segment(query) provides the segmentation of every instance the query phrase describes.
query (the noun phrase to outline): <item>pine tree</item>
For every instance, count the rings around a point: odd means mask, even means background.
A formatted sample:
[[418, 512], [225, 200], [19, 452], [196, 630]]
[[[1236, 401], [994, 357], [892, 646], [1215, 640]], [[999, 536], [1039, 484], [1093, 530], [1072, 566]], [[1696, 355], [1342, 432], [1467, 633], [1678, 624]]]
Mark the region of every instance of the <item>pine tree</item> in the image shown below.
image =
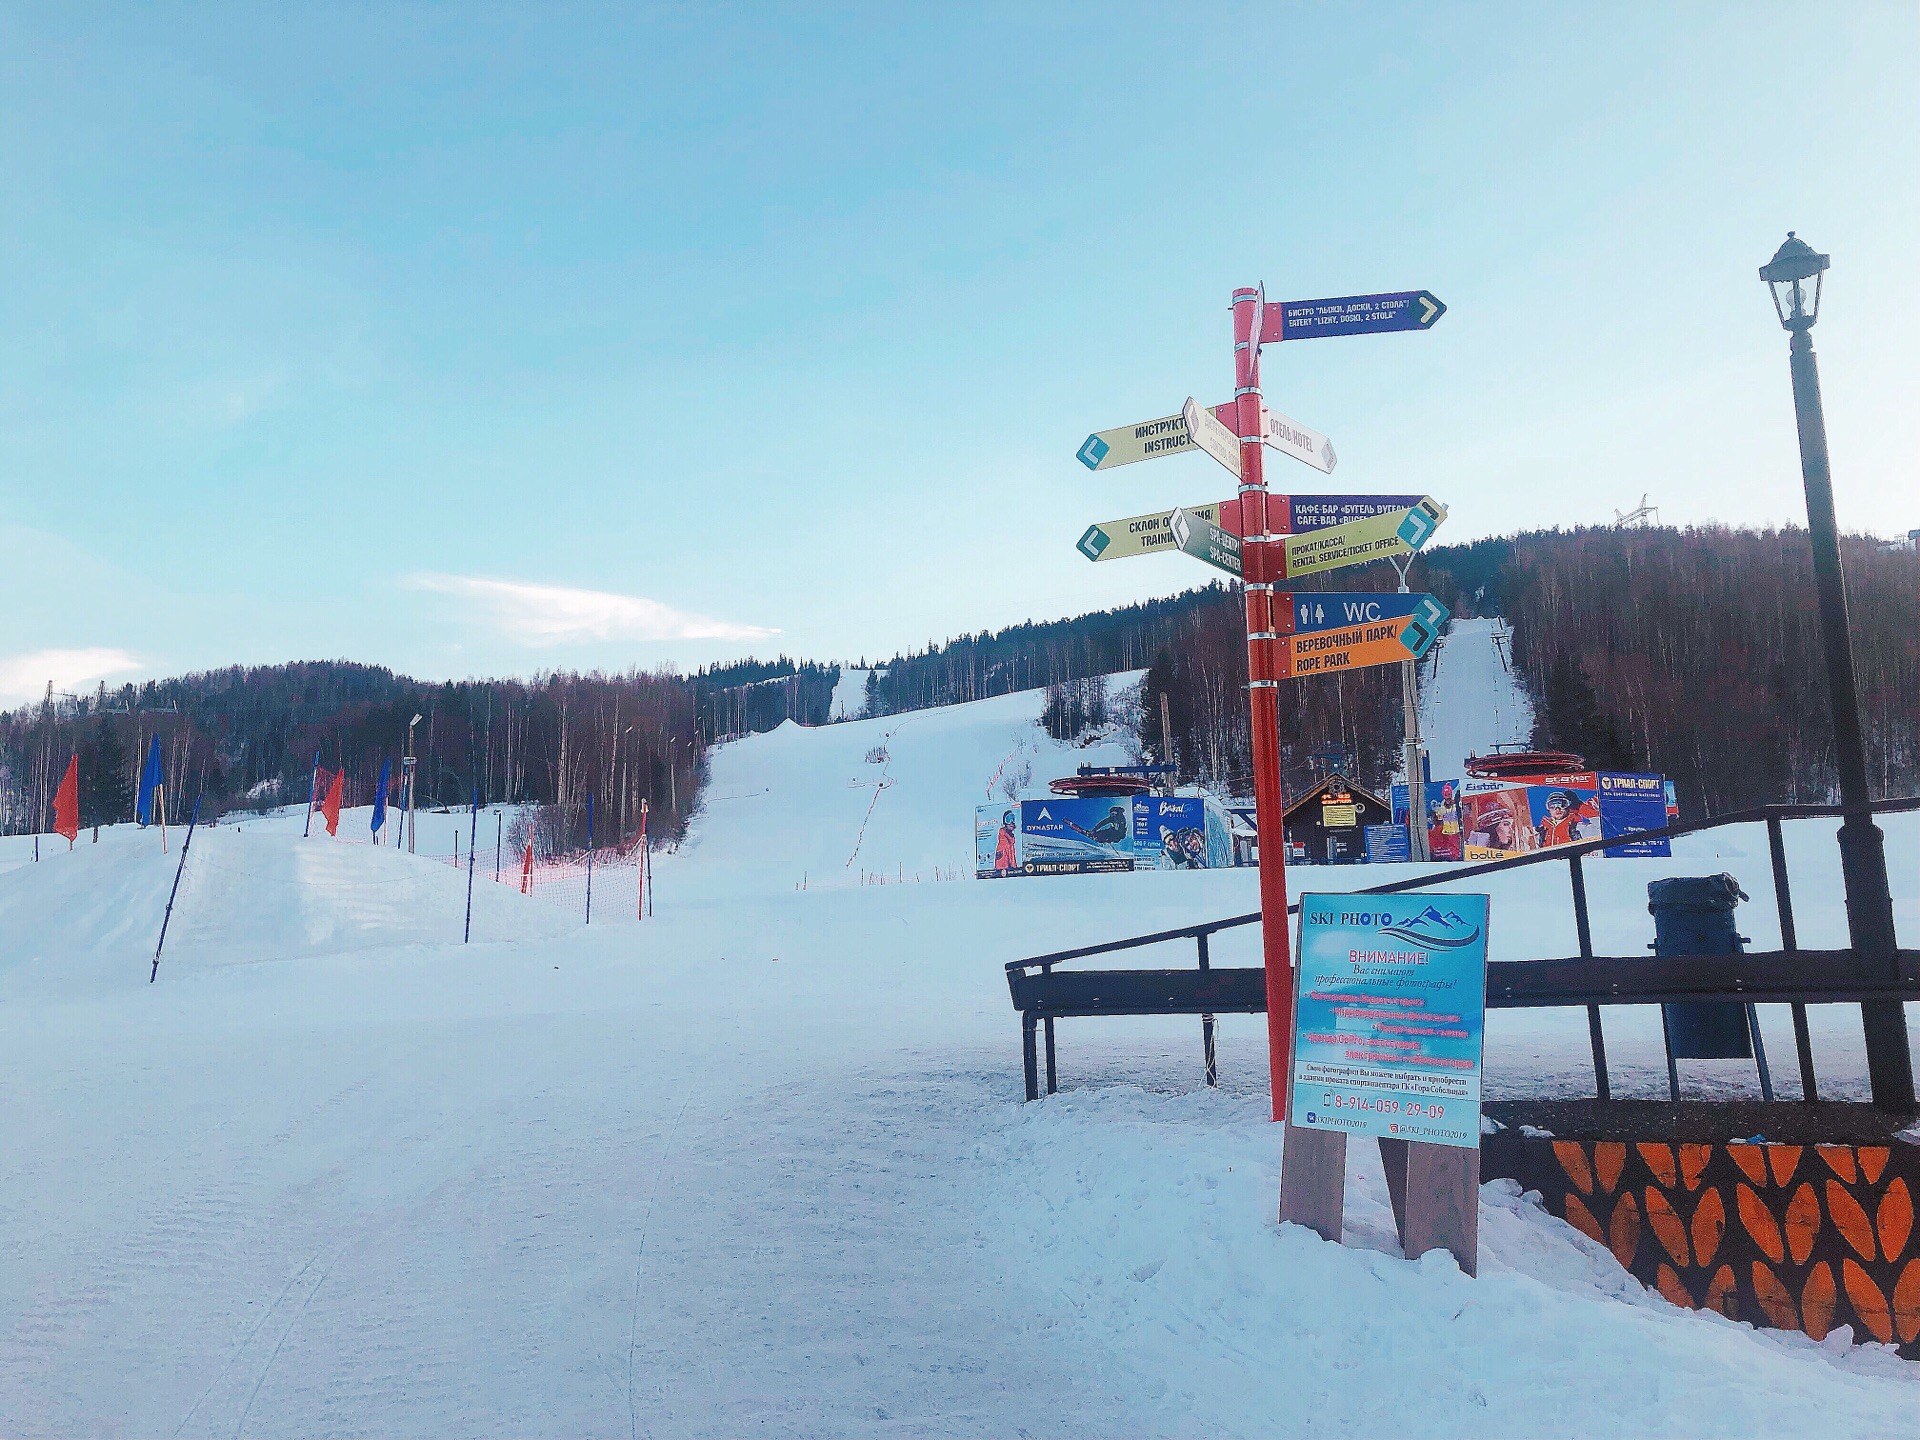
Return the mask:
[[81, 750], [80, 785], [80, 823], [85, 827], [118, 823], [132, 818], [134, 797], [127, 773], [126, 753], [108, 717], [101, 715]]

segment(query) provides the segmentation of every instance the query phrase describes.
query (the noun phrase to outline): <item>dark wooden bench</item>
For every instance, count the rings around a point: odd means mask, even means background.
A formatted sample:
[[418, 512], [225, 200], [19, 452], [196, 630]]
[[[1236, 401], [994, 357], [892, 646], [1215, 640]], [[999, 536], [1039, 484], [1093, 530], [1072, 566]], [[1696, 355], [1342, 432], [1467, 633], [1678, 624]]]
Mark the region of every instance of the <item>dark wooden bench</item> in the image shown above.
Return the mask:
[[[1265, 972], [1259, 968], [1211, 968], [1207, 942], [1212, 932], [1245, 919], [1139, 937], [1120, 946], [1089, 947], [1007, 964], [1006, 970], [1013, 1006], [1021, 1012], [1026, 1099], [1039, 1099], [1038, 1035], [1044, 1032], [1046, 1093], [1057, 1091], [1055, 1021], [1066, 1017], [1199, 1015], [1202, 1021], [1203, 1061], [1207, 1085], [1218, 1085], [1214, 1016], [1221, 1013], [1265, 1013]], [[1057, 966], [1085, 954], [1107, 954], [1113, 949], [1190, 938], [1197, 940], [1197, 967], [1189, 969], [1063, 970]]]

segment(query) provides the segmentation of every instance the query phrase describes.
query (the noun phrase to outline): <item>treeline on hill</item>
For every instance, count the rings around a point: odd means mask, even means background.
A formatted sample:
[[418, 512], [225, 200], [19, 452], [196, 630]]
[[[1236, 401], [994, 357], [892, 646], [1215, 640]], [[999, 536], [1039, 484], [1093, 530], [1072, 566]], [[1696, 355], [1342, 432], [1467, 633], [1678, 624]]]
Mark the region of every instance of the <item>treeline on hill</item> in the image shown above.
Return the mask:
[[371, 804], [383, 759], [391, 760], [395, 800], [408, 726], [413, 715], [420, 806], [465, 806], [477, 789], [482, 803], [524, 802], [558, 807], [571, 840], [584, 839], [587, 795], [595, 795], [595, 836], [600, 843], [637, 834], [641, 800], [649, 801], [651, 834], [679, 835], [695, 796], [704, 758], [691, 682], [670, 674], [550, 674], [530, 681], [498, 680], [435, 684], [348, 662], [306, 662], [268, 667], [233, 668], [54, 700], [0, 716], [0, 828], [9, 834], [47, 828], [53, 791], [72, 754], [79, 754], [83, 825], [129, 820], [137, 777], [153, 735], [158, 735], [173, 816], [183, 819], [194, 795], [205, 794], [202, 813], [307, 801], [313, 763], [344, 771], [346, 804]]
[[[1536, 705], [1535, 743], [1575, 750], [1599, 766], [1656, 769], [1674, 780], [1688, 813], [1718, 813], [1765, 803], [1821, 803], [1838, 799], [1830, 706], [1808, 536], [1800, 529], [1758, 531], [1707, 528], [1598, 528], [1514, 536], [1499, 579], [1502, 609], [1514, 627], [1513, 655]], [[1858, 536], [1843, 539], [1842, 550], [1871, 784], [1877, 796], [1910, 795], [1920, 786], [1920, 574], [1913, 550]]]

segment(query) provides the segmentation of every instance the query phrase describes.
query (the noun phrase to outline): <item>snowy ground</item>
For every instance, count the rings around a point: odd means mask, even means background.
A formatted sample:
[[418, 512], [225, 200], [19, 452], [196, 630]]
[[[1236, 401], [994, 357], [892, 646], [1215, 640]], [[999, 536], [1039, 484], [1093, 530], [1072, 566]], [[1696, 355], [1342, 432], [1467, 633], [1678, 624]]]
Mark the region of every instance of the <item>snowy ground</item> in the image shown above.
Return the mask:
[[1512, 674], [1504, 648], [1505, 620], [1483, 618], [1454, 620], [1444, 640], [1423, 665], [1421, 675], [1421, 730], [1429, 755], [1431, 776], [1436, 780], [1463, 777], [1468, 756], [1491, 752], [1497, 745], [1529, 745], [1534, 717], [1530, 700]]
[[[583, 931], [504, 888], [486, 900], [503, 939], [462, 947], [447, 929], [465, 899], [458, 874], [425, 858], [299, 840], [270, 826], [203, 837], [158, 985], [145, 978], [172, 862], [149, 837], [124, 832], [0, 875], [0, 1434], [27, 1435], [1438, 1434], [1912, 1435], [1920, 1371], [1879, 1349], [1751, 1330], [1650, 1297], [1602, 1251], [1499, 1185], [1483, 1190], [1483, 1276], [1469, 1282], [1443, 1259], [1399, 1260], [1377, 1167], [1355, 1146], [1345, 1248], [1274, 1224], [1279, 1131], [1265, 1120], [1263, 1022], [1224, 1020], [1221, 1092], [1202, 1088], [1192, 1022], [1063, 1023], [1061, 1096], [1024, 1106], [1003, 962], [1035, 951], [1253, 909], [1250, 873], [971, 881], [971, 813], [1012, 765], [1043, 779], [1112, 753], [1067, 751], [1038, 733], [1033, 696], [779, 733], [722, 747], [690, 844], [657, 862], [658, 919]], [[1764, 838], [1756, 829], [1667, 861], [1592, 865], [1599, 945], [1635, 954], [1651, 935], [1643, 888], [1652, 875], [1731, 869], [1755, 896], [1742, 928], [1770, 944]], [[1489, 1093], [1580, 1093], [1588, 1083], [1582, 1017], [1539, 1014], [1489, 1023]], [[1492, 943], [1500, 958], [1573, 950], [1562, 870], [1495, 877]], [[1792, 826], [1803, 944], [1832, 943], [1842, 931], [1829, 827]], [[1609, 1019], [1617, 1088], [1652, 1095], [1661, 1081], [1656, 1019]], [[1815, 1012], [1823, 1087], [1859, 1094], [1858, 1012]], [[1889, 825], [1902, 936], [1920, 933], [1920, 823]], [[1295, 871], [1295, 888], [1379, 882], [1401, 870]], [[1750, 1088], [1750, 1072], [1731, 1063], [1689, 1066], [1688, 1085]], [[1767, 1017], [1784, 1084], [1793, 1072], [1785, 1016]], [[1251, 961], [1254, 939], [1244, 931], [1215, 951], [1221, 964]], [[375, 878], [396, 888], [384, 911], [357, 898]]]

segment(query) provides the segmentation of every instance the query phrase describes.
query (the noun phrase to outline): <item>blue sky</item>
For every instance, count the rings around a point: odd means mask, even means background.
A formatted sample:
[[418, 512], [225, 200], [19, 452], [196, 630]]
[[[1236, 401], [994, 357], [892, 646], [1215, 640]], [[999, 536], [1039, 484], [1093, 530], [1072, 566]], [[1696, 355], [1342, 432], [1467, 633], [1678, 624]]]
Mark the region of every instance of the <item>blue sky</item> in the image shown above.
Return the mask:
[[1269, 346], [1264, 367], [1272, 406], [1333, 437], [1342, 461], [1333, 481], [1276, 457], [1276, 488], [1433, 493], [1452, 508], [1442, 540], [1605, 520], [1649, 491], [1668, 522], [1780, 523], [1801, 514], [1784, 342], [1755, 271], [1791, 227], [1835, 257], [1819, 343], [1842, 524], [1900, 536], [1920, 522], [1920, 168], [1915, 6], [1073, 7], [136, 7], [0, 9], [0, 545], [0, 704], [40, 690], [228, 664], [346, 656], [433, 677], [697, 663], [754, 652], [848, 659], [1181, 589], [1207, 577], [1178, 555], [1089, 566], [1072, 547], [1087, 522], [1226, 496], [1226, 475], [1194, 453], [1093, 476], [1073, 459], [1085, 434], [1230, 393], [1230, 291], [1263, 282], [1272, 300], [1427, 287], [1451, 307], [1434, 332]]

